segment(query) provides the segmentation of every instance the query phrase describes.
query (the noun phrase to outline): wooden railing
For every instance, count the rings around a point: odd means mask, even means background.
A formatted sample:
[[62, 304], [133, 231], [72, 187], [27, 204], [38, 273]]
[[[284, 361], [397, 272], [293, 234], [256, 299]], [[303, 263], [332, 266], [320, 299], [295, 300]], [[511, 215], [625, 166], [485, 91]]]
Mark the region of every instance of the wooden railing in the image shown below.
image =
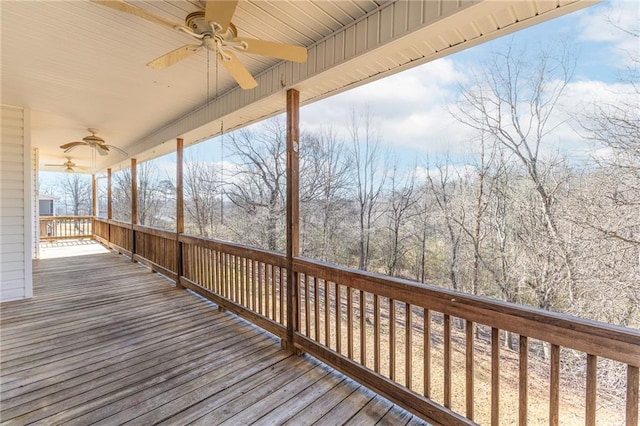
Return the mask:
[[197, 237], [181, 235], [180, 242], [183, 246], [184, 275], [180, 280], [182, 285], [212, 300], [221, 306], [246, 318], [268, 331], [286, 340], [287, 325], [286, 298], [286, 257], [280, 254], [223, 242]]
[[[287, 296], [295, 297], [298, 325], [293, 334], [293, 346], [320, 359], [428, 421], [443, 424], [514, 424], [541, 423], [558, 424], [565, 411], [564, 398], [578, 398], [565, 384], [567, 364], [573, 365], [572, 376], [582, 377], [584, 391], [575, 405], [583, 409], [584, 424], [591, 425], [612, 420], [607, 412], [598, 413], [596, 409], [601, 402], [598, 382], [603, 362], [616, 364], [625, 370], [621, 384], [625, 407], [618, 422], [637, 426], [640, 355], [640, 331], [568, 316], [323, 263], [304, 258], [295, 258], [293, 268], [296, 287], [293, 296], [286, 292], [287, 260], [285, 255], [225, 242], [96, 219], [96, 238], [177, 280], [178, 284], [190, 289], [287, 341], [287, 325], [297, 323], [287, 320]], [[543, 418], [537, 413], [544, 406]]]
[[69, 239], [92, 238], [94, 233], [92, 224], [93, 216], [39, 216], [40, 228], [40, 240], [45, 241], [65, 239]]

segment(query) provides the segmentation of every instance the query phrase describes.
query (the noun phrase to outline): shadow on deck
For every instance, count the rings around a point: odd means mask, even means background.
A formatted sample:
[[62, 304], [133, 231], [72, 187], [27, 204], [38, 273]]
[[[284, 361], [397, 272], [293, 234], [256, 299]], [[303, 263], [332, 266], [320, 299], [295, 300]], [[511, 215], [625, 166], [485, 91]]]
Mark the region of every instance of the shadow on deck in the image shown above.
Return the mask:
[[1, 404], [0, 421], [16, 424], [38, 422], [45, 424], [119, 424], [132, 421], [138, 424], [285, 424], [425, 424], [421, 420], [309, 356], [295, 356], [280, 349], [278, 339], [234, 315], [218, 311], [216, 305], [187, 291], [175, 289], [169, 281], [124, 257], [108, 252], [98, 245], [85, 244], [69, 247], [56, 247], [42, 259], [34, 262], [34, 300], [3, 303], [1, 307]]

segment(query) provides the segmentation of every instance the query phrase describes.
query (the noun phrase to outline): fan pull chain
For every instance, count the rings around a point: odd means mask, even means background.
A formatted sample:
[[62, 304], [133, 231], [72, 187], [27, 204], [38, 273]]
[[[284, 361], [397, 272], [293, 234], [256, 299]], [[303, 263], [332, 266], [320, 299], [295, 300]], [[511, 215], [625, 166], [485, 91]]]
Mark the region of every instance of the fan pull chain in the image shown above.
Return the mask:
[[223, 122], [221, 119], [221, 127], [220, 134], [221, 132], [220, 143], [220, 202], [220, 208], [221, 216], [220, 214], [221, 225], [224, 225], [224, 194], [223, 190], [224, 178], [224, 131]]

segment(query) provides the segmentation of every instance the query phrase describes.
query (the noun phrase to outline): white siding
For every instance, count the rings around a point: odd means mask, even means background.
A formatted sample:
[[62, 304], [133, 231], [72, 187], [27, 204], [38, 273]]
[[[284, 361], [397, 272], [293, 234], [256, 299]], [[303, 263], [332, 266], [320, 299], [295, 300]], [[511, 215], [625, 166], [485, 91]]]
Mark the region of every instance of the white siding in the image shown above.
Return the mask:
[[1, 113], [0, 168], [0, 301], [4, 301], [32, 297], [32, 270], [31, 266], [32, 252], [32, 195], [31, 155], [28, 116], [23, 109], [3, 105]]

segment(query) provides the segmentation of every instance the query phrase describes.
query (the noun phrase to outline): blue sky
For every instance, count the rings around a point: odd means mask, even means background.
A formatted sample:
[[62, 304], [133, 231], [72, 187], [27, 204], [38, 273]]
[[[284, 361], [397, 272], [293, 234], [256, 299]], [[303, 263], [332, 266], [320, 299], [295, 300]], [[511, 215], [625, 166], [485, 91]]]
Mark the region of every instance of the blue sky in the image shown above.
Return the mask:
[[[627, 52], [634, 49], [638, 58], [638, 39], [622, 32], [607, 22], [608, 17], [623, 27], [638, 29], [639, 15], [639, 2], [628, 1], [609, 1], [509, 35], [356, 89], [304, 108], [301, 114], [301, 123], [313, 126], [313, 117], [330, 117], [338, 126], [342, 117], [346, 117], [350, 108], [364, 109], [367, 105], [378, 118], [381, 143], [392, 147], [400, 157], [409, 158], [449, 154], [453, 156], [469, 151], [468, 140], [473, 137], [469, 130], [456, 121], [448, 111], [453, 108], [459, 95], [458, 87], [468, 82], [467, 71], [476, 68], [491, 52], [504, 51], [511, 44], [517, 49], [526, 49], [534, 52], [541, 47], [554, 46], [563, 41], [570, 43], [578, 58], [573, 82], [567, 89], [566, 103], [572, 110], [582, 103], [584, 107], [593, 100], [609, 101], [618, 92], [629, 91], [617, 83], [619, 72], [629, 63]], [[580, 158], [589, 149], [571, 129], [560, 128], [553, 148]]]
[[[636, 0], [610, 0], [446, 57], [303, 107], [301, 111], [301, 126], [303, 130], [314, 130], [329, 125], [338, 130], [343, 139], [347, 139], [346, 120], [352, 110], [363, 111], [368, 107], [375, 119], [381, 145], [390, 151], [390, 155], [404, 162], [415, 162], [415, 158], [435, 157], [449, 155], [464, 162], [464, 155], [470, 152], [469, 140], [473, 138], [470, 131], [453, 119], [447, 109], [451, 109], [459, 95], [458, 88], [468, 82], [466, 71], [478, 66], [491, 52], [502, 51], [511, 43], [517, 48], [537, 49], [542, 46], [554, 46], [561, 40], [569, 43], [577, 56], [577, 66], [564, 103], [572, 108], [595, 101], [610, 102], [629, 90], [618, 82], [619, 72], [629, 65], [628, 52], [633, 51], [638, 58], [639, 40], [615, 28], [608, 20], [637, 33], [640, 20], [640, 2]], [[585, 159], [594, 148], [567, 126], [558, 129], [557, 135], [549, 139], [549, 150], [559, 151], [576, 160]], [[200, 157], [219, 162], [219, 140], [217, 139], [189, 148]]]

